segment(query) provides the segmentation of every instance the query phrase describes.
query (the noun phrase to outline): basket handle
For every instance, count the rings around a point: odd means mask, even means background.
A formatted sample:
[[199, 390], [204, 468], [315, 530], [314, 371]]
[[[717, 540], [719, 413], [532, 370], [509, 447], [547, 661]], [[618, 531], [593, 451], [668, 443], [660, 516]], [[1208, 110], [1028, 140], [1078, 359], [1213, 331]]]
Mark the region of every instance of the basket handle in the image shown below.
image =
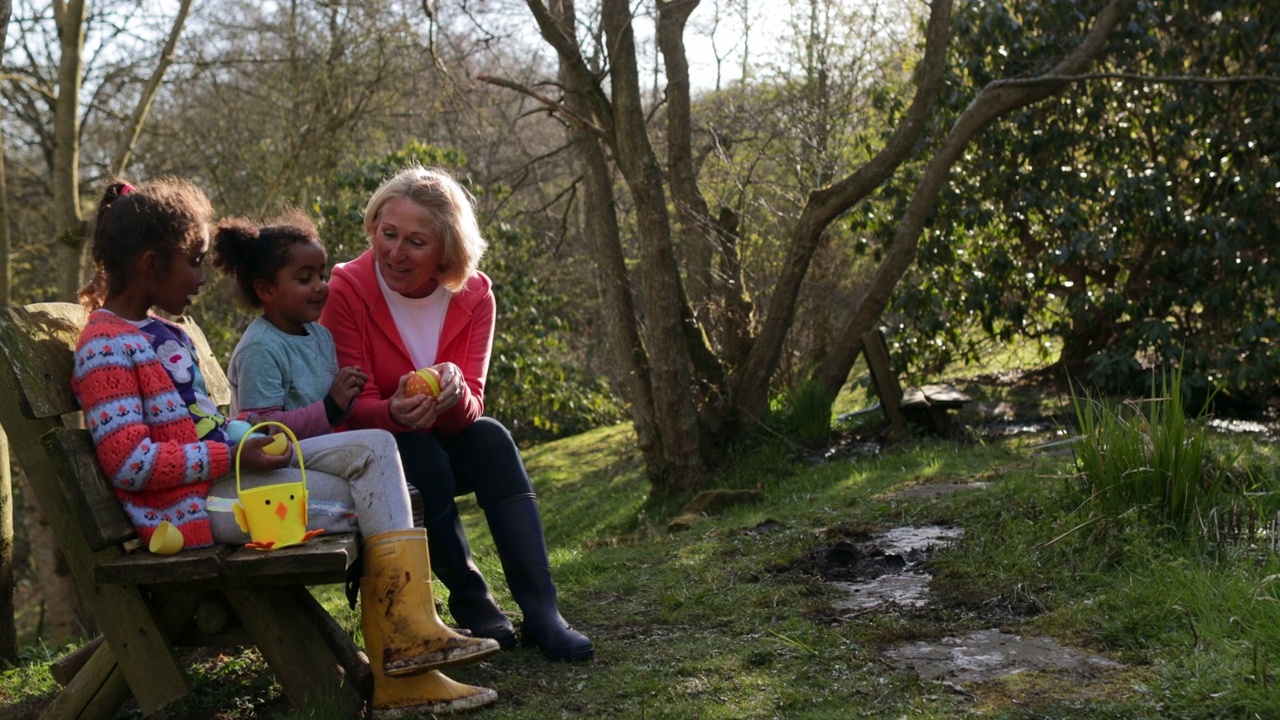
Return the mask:
[[298, 439], [288, 427], [282, 423], [268, 420], [258, 423], [250, 428], [237, 446], [235, 462], [235, 469], [237, 488], [237, 497], [241, 492], [241, 484], [240, 461], [241, 451], [250, 434], [260, 428], [271, 425], [279, 427], [292, 442], [298, 462], [303, 484], [306, 482], [305, 469]]

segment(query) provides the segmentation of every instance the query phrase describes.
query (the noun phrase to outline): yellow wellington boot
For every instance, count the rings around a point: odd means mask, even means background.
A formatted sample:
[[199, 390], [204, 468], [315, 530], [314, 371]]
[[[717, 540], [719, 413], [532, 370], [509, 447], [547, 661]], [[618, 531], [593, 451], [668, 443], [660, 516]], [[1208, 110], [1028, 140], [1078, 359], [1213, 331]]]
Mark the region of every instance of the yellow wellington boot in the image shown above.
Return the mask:
[[405, 677], [389, 677], [382, 670], [384, 660], [382, 626], [366, 613], [362, 614], [366, 651], [369, 657], [373, 676], [373, 696], [371, 706], [371, 720], [392, 720], [405, 717], [456, 713], [484, 706], [497, 701], [497, 693], [491, 689], [463, 684], [452, 680], [436, 670]]
[[437, 617], [432, 588], [426, 530], [419, 528], [378, 534], [365, 541], [365, 575], [361, 582], [362, 622], [369, 645], [379, 644], [380, 672], [393, 677], [416, 674], [442, 667], [474, 662], [498, 652], [500, 647], [495, 640], [460, 635], [449, 628]]
[[460, 683], [452, 680], [436, 669], [419, 675], [399, 678], [388, 677], [375, 671], [371, 719], [376, 720], [392, 720], [396, 718], [457, 713], [485, 706], [496, 701], [498, 696], [494, 690]]

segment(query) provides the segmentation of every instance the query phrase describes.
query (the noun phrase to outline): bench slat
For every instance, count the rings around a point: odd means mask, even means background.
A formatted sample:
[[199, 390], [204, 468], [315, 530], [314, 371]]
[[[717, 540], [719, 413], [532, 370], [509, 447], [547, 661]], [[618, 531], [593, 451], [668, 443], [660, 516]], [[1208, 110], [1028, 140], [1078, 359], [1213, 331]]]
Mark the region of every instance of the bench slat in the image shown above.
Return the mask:
[[228, 546], [214, 546], [207, 548], [186, 550], [173, 555], [157, 555], [144, 548], [139, 548], [115, 558], [99, 561], [94, 568], [95, 581], [105, 584], [142, 585], [159, 585], [177, 583], [210, 582], [218, 579], [225, 561], [235, 550]]
[[40, 303], [21, 308], [2, 308], [4, 318], [0, 325], [0, 344], [15, 373], [27, 404], [24, 409], [35, 418], [50, 418], [77, 411], [79, 407], [69, 383], [73, 369], [73, 351], [88, 313], [80, 306], [68, 303]]
[[349, 571], [358, 557], [361, 545], [360, 536], [348, 533], [322, 536], [313, 539], [302, 545], [267, 551], [241, 547], [225, 561], [222, 575], [227, 586], [247, 586], [263, 584], [328, 584], [345, 582]]
[[92, 550], [97, 551], [135, 539], [136, 534], [99, 464], [89, 431], [81, 429], [55, 428], [45, 435], [41, 440], [52, 461], [56, 475], [48, 480], [61, 484], [71, 511], [82, 524], [84, 534]]
[[156, 585], [208, 582], [230, 587], [243, 586], [301, 584], [307, 585], [342, 583], [358, 556], [360, 548], [359, 536], [351, 534], [316, 537], [303, 545], [271, 551], [261, 551], [238, 546], [218, 545], [213, 547], [182, 551], [174, 555], [160, 556], [140, 548], [117, 558], [101, 561], [94, 567], [95, 579], [103, 584]]

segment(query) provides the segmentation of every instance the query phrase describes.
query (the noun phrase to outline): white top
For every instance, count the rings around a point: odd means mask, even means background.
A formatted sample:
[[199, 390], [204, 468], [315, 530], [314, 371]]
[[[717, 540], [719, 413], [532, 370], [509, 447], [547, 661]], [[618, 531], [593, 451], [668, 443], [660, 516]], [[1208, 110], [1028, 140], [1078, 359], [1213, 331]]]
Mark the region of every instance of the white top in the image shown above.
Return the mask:
[[452, 293], [441, 284], [429, 295], [423, 298], [410, 298], [391, 290], [387, 285], [375, 260], [375, 275], [400, 335], [416, 368], [428, 367], [435, 364], [444, 320]]

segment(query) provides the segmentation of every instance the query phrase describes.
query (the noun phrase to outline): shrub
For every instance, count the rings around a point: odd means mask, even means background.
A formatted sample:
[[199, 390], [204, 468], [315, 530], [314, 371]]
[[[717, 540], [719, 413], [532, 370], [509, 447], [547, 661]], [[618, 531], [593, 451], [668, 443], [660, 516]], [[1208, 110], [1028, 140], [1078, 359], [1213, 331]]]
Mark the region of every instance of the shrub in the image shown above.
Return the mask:
[[1080, 487], [1094, 513], [1104, 518], [1117, 518], [1133, 509], [1146, 510], [1153, 519], [1179, 534], [1202, 527], [1210, 511], [1219, 503], [1226, 475], [1212, 459], [1204, 413], [1188, 420], [1184, 407], [1180, 376], [1162, 375], [1148, 400], [1109, 403], [1087, 392], [1083, 398], [1073, 393], [1072, 402], [1082, 437], [1074, 449]]

